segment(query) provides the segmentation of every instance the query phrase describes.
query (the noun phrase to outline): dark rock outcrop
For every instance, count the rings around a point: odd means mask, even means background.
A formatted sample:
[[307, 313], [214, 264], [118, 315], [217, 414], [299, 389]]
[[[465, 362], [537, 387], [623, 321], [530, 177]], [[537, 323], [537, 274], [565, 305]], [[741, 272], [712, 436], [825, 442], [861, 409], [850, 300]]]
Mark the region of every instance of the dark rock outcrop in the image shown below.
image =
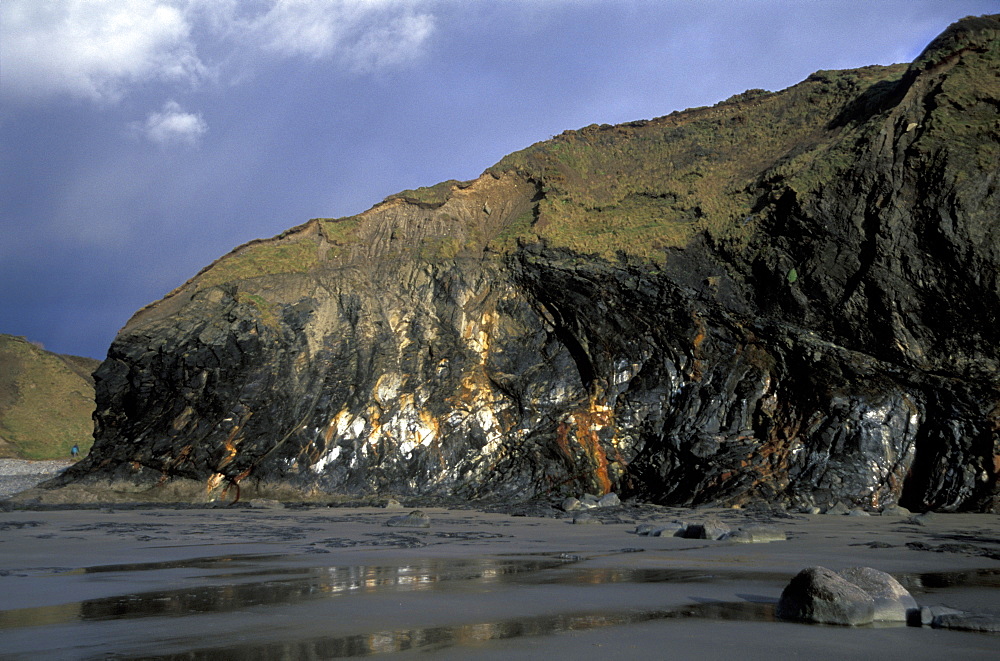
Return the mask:
[[716, 106], [620, 126], [586, 127], [512, 155], [473, 182], [454, 182], [397, 196], [352, 219], [315, 219], [280, 236], [240, 247], [152, 306], [138, 312], [116, 339], [97, 377], [96, 445], [89, 458], [58, 483], [124, 482], [144, 488], [188, 479], [211, 498], [292, 486], [301, 494], [376, 493], [511, 499], [614, 492], [666, 504], [773, 502], [827, 508], [837, 502], [875, 509], [898, 503], [914, 510], [997, 510], [1000, 461], [1000, 184], [996, 170], [1000, 157], [1000, 18], [983, 16], [954, 25], [911, 65], [818, 73], [783, 93], [747, 92]]

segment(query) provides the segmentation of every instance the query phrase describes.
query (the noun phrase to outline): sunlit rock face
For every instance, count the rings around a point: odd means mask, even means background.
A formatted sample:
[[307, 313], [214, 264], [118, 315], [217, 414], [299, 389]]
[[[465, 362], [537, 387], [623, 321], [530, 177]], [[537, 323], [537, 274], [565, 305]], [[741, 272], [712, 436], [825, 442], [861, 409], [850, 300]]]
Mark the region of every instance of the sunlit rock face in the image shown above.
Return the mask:
[[997, 510], [1000, 461], [1000, 286], [1000, 140], [997, 127], [1000, 20], [985, 16], [953, 25], [913, 65], [820, 73], [782, 93], [749, 92], [717, 106], [617, 127], [587, 127], [513, 155], [473, 182], [452, 182], [395, 196], [354, 218], [314, 220], [274, 238], [239, 247], [162, 300], [138, 312], [118, 336], [97, 375], [96, 446], [65, 481], [123, 480], [145, 487], [185, 478], [203, 483], [208, 497], [230, 497], [234, 489], [282, 484], [304, 494], [400, 494], [512, 499], [613, 492], [671, 504], [768, 502], [824, 506], [840, 501], [857, 506]]

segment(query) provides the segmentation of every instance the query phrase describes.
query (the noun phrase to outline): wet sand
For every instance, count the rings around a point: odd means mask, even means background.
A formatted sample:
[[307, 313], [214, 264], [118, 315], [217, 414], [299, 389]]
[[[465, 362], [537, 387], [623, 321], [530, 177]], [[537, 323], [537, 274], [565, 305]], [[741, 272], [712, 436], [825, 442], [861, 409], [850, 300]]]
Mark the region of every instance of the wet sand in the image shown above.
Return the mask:
[[[997, 658], [1000, 636], [899, 625], [852, 628], [775, 621], [773, 608], [785, 584], [802, 568], [818, 564], [836, 570], [864, 564], [894, 574], [922, 605], [995, 612], [1000, 606], [1000, 515], [938, 514], [917, 524], [904, 517], [761, 514], [744, 511], [622, 507], [600, 512], [603, 525], [574, 525], [565, 519], [429, 508], [430, 528], [386, 527], [387, 520], [408, 510], [311, 507], [291, 508], [141, 508], [0, 511], [0, 657], [17, 659], [142, 658], [332, 658], [371, 655], [432, 658], [667, 658], [761, 658], [767, 656], [822, 658]], [[787, 533], [787, 541], [753, 544], [634, 535], [636, 522], [696, 521], [713, 512], [734, 526], [763, 519]]]

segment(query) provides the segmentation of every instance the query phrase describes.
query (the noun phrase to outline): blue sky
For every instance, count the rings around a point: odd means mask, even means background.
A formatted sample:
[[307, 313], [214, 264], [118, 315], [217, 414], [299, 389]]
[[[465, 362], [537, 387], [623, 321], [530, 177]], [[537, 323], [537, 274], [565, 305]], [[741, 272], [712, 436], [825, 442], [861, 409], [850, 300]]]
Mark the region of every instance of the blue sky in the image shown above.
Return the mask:
[[26, 336], [53, 351], [103, 358], [115, 334], [138, 308], [163, 296], [219, 256], [247, 240], [274, 235], [311, 218], [353, 215], [401, 190], [452, 179], [472, 179], [506, 154], [568, 129], [661, 116], [677, 109], [712, 104], [749, 88], [782, 89], [818, 70], [910, 61], [948, 24], [966, 15], [1000, 12], [1000, 0], [411, 0], [1, 0], [0, 13], [0, 332]]

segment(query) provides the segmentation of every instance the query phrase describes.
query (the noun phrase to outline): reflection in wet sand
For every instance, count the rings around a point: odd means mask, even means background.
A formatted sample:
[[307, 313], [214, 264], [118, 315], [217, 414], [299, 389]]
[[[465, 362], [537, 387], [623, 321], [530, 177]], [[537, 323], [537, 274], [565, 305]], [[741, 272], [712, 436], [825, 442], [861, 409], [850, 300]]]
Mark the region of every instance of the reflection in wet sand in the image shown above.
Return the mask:
[[497, 640], [610, 627], [665, 619], [696, 618], [727, 620], [774, 621], [774, 604], [750, 602], [711, 602], [674, 609], [599, 613], [562, 614], [529, 617], [454, 626], [379, 631], [366, 634], [220, 647], [191, 650], [177, 655], [142, 656], [143, 659], [192, 660], [227, 658], [345, 658], [418, 649], [432, 650]]
[[[443, 590], [450, 585], [487, 586], [504, 582], [528, 586], [660, 583], [699, 584], [746, 580], [774, 582], [784, 580], [781, 574], [655, 568], [589, 567], [580, 565], [581, 556], [565, 554], [485, 557], [472, 559], [425, 559], [401, 561], [397, 564], [308, 567], [288, 566], [288, 555], [223, 556], [159, 563], [106, 565], [69, 572], [77, 576], [122, 574], [126, 579], [129, 573], [202, 569], [208, 573], [174, 579], [193, 583], [189, 587], [119, 595], [50, 606], [0, 611], [0, 631], [73, 623], [161, 617], [178, 618], [210, 613], [233, 612], [252, 607], [283, 607], [313, 600], [367, 594]], [[196, 649], [207, 641], [194, 638], [183, 655], [142, 658], [337, 658], [416, 649], [433, 649], [488, 641], [681, 618], [763, 621], [774, 621], [774, 599], [755, 595], [737, 595], [743, 600], [735, 602], [711, 600], [672, 608], [548, 614], [442, 626], [394, 629], [364, 633]], [[984, 569], [956, 572], [900, 575], [900, 580], [914, 590], [960, 585], [1000, 587], [1000, 569]]]
[[[199, 568], [225, 568], [227, 572], [203, 578], [228, 580], [225, 584], [146, 592], [87, 600], [73, 604], [0, 611], [0, 629], [56, 624], [64, 622], [131, 619], [150, 617], [177, 617], [205, 613], [233, 611], [253, 606], [284, 605], [341, 595], [370, 593], [389, 590], [400, 592], [432, 589], [444, 581], [471, 581], [481, 584], [501, 582], [519, 574], [534, 572], [564, 565], [571, 561], [558, 558], [505, 559], [485, 558], [464, 561], [431, 559], [399, 565], [368, 565], [268, 569], [258, 564], [283, 556], [239, 556], [178, 562], [102, 566], [87, 569], [84, 573], [147, 571], [156, 569]], [[227, 582], [264, 576], [273, 577], [264, 581]], [[240, 566], [255, 566], [249, 572], [232, 572]]]

